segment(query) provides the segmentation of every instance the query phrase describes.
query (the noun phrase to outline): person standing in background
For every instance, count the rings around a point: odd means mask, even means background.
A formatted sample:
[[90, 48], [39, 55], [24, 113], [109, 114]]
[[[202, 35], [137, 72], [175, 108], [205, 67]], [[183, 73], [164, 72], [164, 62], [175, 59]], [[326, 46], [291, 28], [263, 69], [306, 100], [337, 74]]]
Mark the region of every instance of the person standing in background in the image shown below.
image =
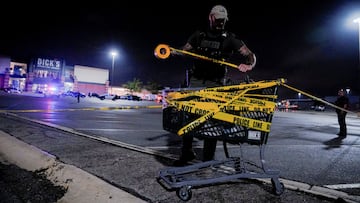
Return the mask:
[[79, 90], [77, 93], [77, 102], [80, 103], [80, 95], [81, 97]]
[[[347, 112], [343, 110], [337, 108], [336, 111], [338, 120], [339, 128], [339, 132], [337, 135], [340, 137], [345, 138], [347, 135], [346, 116]], [[338, 92], [338, 97], [336, 101], [335, 100], [335, 105], [346, 110], [349, 109], [349, 100], [345, 93], [346, 92], [342, 89], [341, 88]]]

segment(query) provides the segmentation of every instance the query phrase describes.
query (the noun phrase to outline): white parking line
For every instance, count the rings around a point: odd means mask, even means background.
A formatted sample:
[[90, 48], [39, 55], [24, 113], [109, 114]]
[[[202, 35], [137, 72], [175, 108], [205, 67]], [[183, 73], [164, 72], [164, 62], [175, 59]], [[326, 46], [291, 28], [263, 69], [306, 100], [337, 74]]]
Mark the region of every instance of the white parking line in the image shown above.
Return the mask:
[[360, 183], [354, 183], [352, 184], [345, 184], [329, 185], [325, 185], [323, 186], [331, 189], [343, 189], [356, 188], [360, 188]]

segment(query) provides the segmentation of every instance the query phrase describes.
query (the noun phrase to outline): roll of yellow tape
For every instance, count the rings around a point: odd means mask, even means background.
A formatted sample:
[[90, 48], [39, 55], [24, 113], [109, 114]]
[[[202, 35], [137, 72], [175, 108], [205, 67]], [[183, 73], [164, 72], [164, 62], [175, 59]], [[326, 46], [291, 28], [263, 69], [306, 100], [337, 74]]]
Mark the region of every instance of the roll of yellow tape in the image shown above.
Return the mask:
[[164, 59], [165, 59], [169, 57], [171, 53], [170, 47], [168, 45], [164, 44], [160, 44], [155, 48], [154, 53], [154, 54], [157, 58]]

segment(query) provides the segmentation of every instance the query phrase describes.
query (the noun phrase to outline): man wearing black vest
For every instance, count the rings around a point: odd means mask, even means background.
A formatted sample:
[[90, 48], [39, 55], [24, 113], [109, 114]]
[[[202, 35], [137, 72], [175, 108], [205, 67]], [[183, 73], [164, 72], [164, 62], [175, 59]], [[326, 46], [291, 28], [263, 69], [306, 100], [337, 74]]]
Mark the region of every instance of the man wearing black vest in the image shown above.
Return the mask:
[[[225, 30], [225, 24], [229, 19], [227, 9], [221, 5], [216, 5], [211, 10], [209, 16], [209, 28], [203, 31], [201, 30], [195, 31], [189, 38], [187, 42], [182, 49], [186, 51], [190, 51], [200, 55], [219, 60], [226, 60], [235, 57], [241, 60], [241, 62], [238, 66], [239, 71], [244, 72], [252, 70], [256, 63], [256, 58], [252, 51], [248, 48], [242, 40], [238, 39], [235, 34]], [[226, 85], [226, 80], [227, 66], [209, 61], [199, 59], [194, 61], [193, 67], [189, 71], [189, 81], [187, 85], [191, 88], [196, 87], [213, 87]], [[193, 136], [189, 133], [184, 135], [183, 134], [181, 155], [179, 159], [175, 161], [174, 166], [181, 166], [186, 165], [189, 161], [194, 160], [196, 156], [192, 148]], [[217, 139], [204, 139], [203, 156], [203, 161], [208, 161], [214, 159], [215, 151], [216, 149]]]

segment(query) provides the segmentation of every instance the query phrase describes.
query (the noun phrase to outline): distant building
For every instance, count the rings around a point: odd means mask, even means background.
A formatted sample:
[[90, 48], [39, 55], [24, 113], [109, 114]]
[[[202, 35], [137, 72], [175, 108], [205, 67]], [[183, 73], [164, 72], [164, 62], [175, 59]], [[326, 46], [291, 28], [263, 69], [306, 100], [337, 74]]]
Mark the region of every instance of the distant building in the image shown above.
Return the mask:
[[0, 56], [0, 88], [10, 88], [8, 87], [19, 89], [17, 90], [25, 91], [27, 72], [27, 64], [23, 63], [11, 62], [10, 58], [6, 56]]
[[43, 93], [51, 91], [55, 91], [60, 93], [68, 91], [79, 91], [85, 93], [91, 92], [101, 94], [107, 93], [109, 89], [109, 70], [102, 68], [91, 67], [78, 65], [72, 66], [67, 66], [64, 59], [56, 59], [45, 57], [38, 57], [31, 59], [29, 66], [25, 63], [20, 63], [11, 61], [10, 57], [4, 56], [0, 56], [0, 88], [5, 88], [12, 87], [23, 91]]
[[32, 59], [29, 66], [28, 71], [28, 76], [26, 82], [26, 91], [38, 92], [42, 92], [55, 91], [60, 92], [64, 90], [65, 70], [65, 61], [60, 59], [51, 59], [44, 57], [38, 57]]
[[105, 69], [78, 65], [75, 65], [73, 68], [74, 86], [71, 88], [75, 90], [75, 91], [79, 91], [85, 93], [94, 92], [99, 94], [108, 93], [109, 91], [109, 70]]

